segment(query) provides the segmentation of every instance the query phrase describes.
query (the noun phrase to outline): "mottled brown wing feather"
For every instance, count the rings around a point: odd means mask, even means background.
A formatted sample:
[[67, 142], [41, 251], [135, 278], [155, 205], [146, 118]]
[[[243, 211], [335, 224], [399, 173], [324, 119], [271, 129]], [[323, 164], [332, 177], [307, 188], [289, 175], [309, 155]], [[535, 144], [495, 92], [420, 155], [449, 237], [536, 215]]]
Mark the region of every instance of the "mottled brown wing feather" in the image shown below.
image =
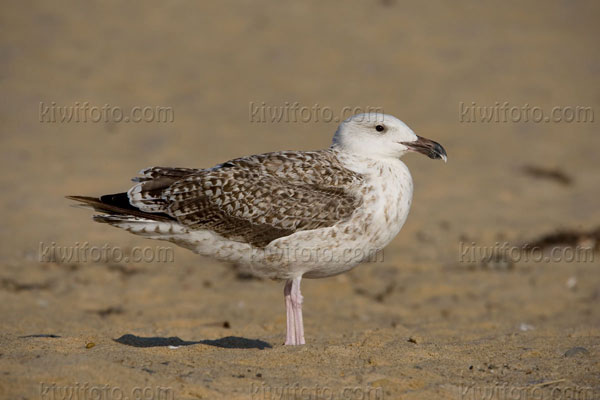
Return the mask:
[[174, 177], [156, 174], [154, 178], [141, 183], [135, 195], [141, 205], [155, 212], [164, 212], [176, 218], [182, 224], [194, 229], [206, 229], [211, 230], [229, 239], [247, 242], [262, 248], [275, 239], [286, 236], [298, 231], [329, 227], [342, 220], [348, 219], [360, 204], [360, 198], [354, 190], [363, 179], [359, 175], [344, 168], [330, 150], [318, 152], [278, 152], [236, 159], [207, 170], [197, 170], [179, 180], [165, 184]]
[[179, 179], [183, 177], [194, 173], [198, 171], [198, 169], [184, 168], [162, 167], [151, 167], [140, 171], [141, 177], [136, 177], [132, 179], [136, 182], [141, 182], [154, 180], [160, 178], [166, 178]]

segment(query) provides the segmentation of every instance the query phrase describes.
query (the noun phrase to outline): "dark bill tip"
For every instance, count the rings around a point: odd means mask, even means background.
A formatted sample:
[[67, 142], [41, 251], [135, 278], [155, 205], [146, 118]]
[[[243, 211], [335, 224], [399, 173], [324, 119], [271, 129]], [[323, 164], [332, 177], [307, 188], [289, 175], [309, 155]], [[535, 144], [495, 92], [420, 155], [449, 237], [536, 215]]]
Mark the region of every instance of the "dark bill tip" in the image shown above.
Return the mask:
[[401, 143], [406, 146], [412, 151], [418, 152], [427, 156], [432, 159], [442, 159], [445, 163], [447, 160], [447, 154], [444, 148], [438, 143], [432, 140], [428, 139], [418, 136], [417, 140], [413, 142], [405, 142]]

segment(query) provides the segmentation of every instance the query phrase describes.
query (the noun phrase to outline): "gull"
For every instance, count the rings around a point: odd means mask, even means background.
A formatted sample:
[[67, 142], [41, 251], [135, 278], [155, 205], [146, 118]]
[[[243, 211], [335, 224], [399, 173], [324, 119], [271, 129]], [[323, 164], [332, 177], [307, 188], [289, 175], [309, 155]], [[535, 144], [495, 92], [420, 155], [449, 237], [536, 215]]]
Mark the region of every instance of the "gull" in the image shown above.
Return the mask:
[[316, 151], [280, 151], [237, 158], [206, 169], [152, 167], [142, 170], [133, 181], [137, 183], [126, 192], [95, 197], [66, 196], [102, 213], [93, 217], [95, 221], [108, 224], [147, 238], [166, 240], [205, 256], [241, 265], [254, 275], [284, 281], [284, 295], [287, 319], [285, 345], [305, 345], [300, 285], [302, 278], [324, 278], [346, 272], [381, 251], [400, 231], [407, 218], [412, 200], [413, 184], [409, 169], [399, 158], [409, 152], [422, 153], [430, 158], [447, 160], [446, 151], [439, 143], [416, 135], [406, 124], [393, 116], [380, 113], [367, 113], [352, 116], [339, 124], [329, 148]]

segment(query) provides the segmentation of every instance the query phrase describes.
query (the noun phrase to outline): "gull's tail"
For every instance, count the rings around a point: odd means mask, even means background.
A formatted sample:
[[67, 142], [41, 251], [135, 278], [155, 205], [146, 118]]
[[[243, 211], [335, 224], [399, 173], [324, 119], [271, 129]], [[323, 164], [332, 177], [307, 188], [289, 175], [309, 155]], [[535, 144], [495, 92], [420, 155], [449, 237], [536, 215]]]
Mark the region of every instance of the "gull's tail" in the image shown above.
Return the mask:
[[173, 217], [163, 213], [149, 213], [140, 210], [130, 204], [126, 192], [114, 194], [106, 195], [100, 197], [78, 196], [66, 196], [66, 198], [79, 202], [81, 206], [93, 209], [104, 214], [92, 216], [96, 222], [105, 223], [124, 229], [132, 233], [150, 238], [157, 239], [168, 240], [172, 237], [186, 232], [187, 230], [180, 225]]
[[88, 207], [100, 212], [111, 215], [130, 216], [159, 221], [176, 221], [175, 219], [164, 213], [151, 213], [142, 211], [130, 204], [127, 193], [123, 192], [123, 193], [104, 195], [100, 197], [78, 196], [66, 196], [66, 198], [80, 202], [83, 207]]

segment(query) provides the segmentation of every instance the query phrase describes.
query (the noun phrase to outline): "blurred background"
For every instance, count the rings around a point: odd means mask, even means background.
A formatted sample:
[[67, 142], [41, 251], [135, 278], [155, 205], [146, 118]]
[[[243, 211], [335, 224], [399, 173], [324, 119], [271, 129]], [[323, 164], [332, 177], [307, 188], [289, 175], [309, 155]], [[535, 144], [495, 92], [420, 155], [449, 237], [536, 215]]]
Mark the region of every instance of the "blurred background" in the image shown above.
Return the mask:
[[[0, 393], [10, 398], [32, 398], [42, 383], [170, 386], [178, 398], [248, 398], [258, 388], [279, 388], [294, 384], [330, 387], [380, 388], [387, 398], [455, 398], [462, 388], [507, 382], [527, 389], [555, 379], [564, 387], [591, 387], [600, 394], [598, 353], [600, 280], [598, 262], [600, 171], [598, 121], [600, 113], [598, 1], [418, 2], [375, 0], [340, 2], [299, 1], [141, 2], [4, 2], [0, 16], [0, 186], [0, 319]], [[413, 208], [404, 229], [385, 251], [385, 259], [336, 278], [305, 282], [307, 346], [294, 352], [282, 347], [285, 323], [280, 283], [250, 279], [230, 268], [176, 247], [171, 263], [77, 262], [44, 258], [47, 247], [105, 246], [171, 246], [165, 242], [152, 242], [91, 221], [90, 212], [72, 208], [65, 194], [97, 195], [126, 190], [138, 170], [152, 165], [206, 168], [241, 155], [280, 150], [310, 150], [328, 147], [339, 121], [349, 116], [348, 109], [372, 107], [400, 118], [418, 134], [442, 143], [449, 154], [447, 165], [415, 154], [405, 158], [415, 181]], [[463, 249], [532, 243], [590, 248], [597, 257], [584, 261], [523, 262], [496, 252], [488, 259], [466, 254]], [[308, 121], [271, 120], [268, 113], [295, 103], [300, 107], [332, 110], [330, 121], [313, 112]], [[149, 108], [148, 121], [100, 120], [82, 109], [86, 103], [92, 108], [120, 109], [128, 117], [134, 108]], [[67, 115], [78, 110], [88, 116], [85, 123]], [[495, 111], [500, 117], [489, 122], [480, 114]], [[156, 107], [170, 110], [166, 121], [156, 114]], [[564, 354], [579, 346], [573, 357]]]

